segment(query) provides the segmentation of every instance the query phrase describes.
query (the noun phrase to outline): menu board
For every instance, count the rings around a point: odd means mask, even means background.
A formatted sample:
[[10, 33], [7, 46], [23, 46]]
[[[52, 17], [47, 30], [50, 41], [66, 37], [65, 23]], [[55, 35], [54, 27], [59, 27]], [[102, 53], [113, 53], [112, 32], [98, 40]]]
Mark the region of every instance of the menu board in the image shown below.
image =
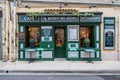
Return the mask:
[[114, 45], [115, 41], [115, 18], [111, 17], [105, 17], [104, 20], [104, 49], [115, 49], [115, 43]]
[[114, 34], [113, 36], [114, 32], [112, 31], [107, 31], [105, 34], [105, 46], [108, 47], [113, 47], [113, 44], [114, 40], [113, 42]]
[[75, 29], [70, 29], [70, 40], [74, 40], [78, 37], [77, 36], [76, 33], [77, 35], [77, 30]]
[[79, 33], [79, 25], [68, 25], [68, 41], [78, 41], [79, 39], [79, 35], [78, 37]]
[[25, 34], [26, 33], [22, 32], [20, 33], [19, 34], [19, 42], [24, 42], [25, 40]]

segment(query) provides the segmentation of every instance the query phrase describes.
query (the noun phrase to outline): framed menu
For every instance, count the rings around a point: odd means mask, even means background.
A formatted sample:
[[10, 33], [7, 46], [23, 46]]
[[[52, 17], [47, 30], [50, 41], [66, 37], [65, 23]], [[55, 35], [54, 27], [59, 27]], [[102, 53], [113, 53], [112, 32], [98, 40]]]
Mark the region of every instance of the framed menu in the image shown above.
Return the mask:
[[104, 20], [104, 49], [106, 49], [110, 50], [115, 49], [115, 18], [113, 17], [105, 17]]
[[68, 25], [68, 41], [79, 41], [79, 25]]

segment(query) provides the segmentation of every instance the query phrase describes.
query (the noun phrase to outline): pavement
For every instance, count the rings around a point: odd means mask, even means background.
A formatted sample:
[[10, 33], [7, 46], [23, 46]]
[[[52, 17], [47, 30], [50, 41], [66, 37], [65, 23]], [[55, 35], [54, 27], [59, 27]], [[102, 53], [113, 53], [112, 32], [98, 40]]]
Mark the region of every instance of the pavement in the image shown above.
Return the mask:
[[26, 72], [40, 73], [44, 72], [42, 73], [64, 73], [62, 72], [67, 73], [87, 73], [91, 72], [95, 73], [93, 72], [102, 73], [106, 72], [109, 73], [120, 73], [120, 61], [92, 61], [95, 63], [88, 63], [85, 61], [68, 61], [61, 59], [63, 60], [58, 60], [60, 59], [53, 61], [35, 61], [31, 63], [30, 63], [27, 61], [21, 61], [9, 62], [11, 61], [4, 62], [0, 61], [0, 73], [13, 73], [17, 72], [15, 73]]

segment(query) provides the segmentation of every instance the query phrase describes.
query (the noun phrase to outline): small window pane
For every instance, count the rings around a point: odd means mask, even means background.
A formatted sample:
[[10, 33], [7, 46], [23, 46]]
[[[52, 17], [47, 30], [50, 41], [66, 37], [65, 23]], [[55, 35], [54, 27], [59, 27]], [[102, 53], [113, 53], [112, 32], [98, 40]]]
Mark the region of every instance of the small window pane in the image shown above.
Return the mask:
[[[89, 27], [87, 27], [85, 26], [85, 27], [80, 27], [80, 45], [81, 47], [86, 47], [85, 43], [88, 42], [89, 43], [89, 46], [88, 47], [94, 47], [94, 38], [96, 37], [94, 36], [94, 26], [89, 26]], [[89, 41], [89, 42], [88, 41]], [[90, 43], [89, 42], [90, 42]]]

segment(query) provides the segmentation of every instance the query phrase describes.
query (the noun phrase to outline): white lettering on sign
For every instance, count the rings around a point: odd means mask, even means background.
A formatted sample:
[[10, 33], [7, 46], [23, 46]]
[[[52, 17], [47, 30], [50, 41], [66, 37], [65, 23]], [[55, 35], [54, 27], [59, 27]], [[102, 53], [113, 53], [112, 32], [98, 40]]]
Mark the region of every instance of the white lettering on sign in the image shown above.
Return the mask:
[[38, 22], [39, 21], [39, 17], [37, 16], [32, 16], [20, 15], [19, 18], [19, 22]]
[[34, 17], [26, 16], [25, 18], [24, 16], [24, 21], [34, 21]]
[[79, 21], [79, 17], [75, 16], [76, 17], [72, 16], [64, 16], [66, 17], [62, 16], [42, 16], [41, 21], [44, 22], [74, 22], [72, 21], [77, 22]]
[[105, 23], [108, 24], [114, 24], [114, 20], [111, 19], [110, 21], [110, 19], [108, 20], [109, 19], [105, 20]]

